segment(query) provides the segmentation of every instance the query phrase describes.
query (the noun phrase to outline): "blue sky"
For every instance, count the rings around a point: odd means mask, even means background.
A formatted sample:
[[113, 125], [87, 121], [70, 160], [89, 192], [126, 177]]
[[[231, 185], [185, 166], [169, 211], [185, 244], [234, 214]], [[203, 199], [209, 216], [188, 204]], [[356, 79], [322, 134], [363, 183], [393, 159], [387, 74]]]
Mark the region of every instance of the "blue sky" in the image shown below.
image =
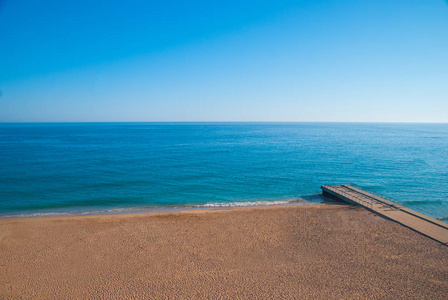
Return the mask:
[[442, 0], [358, 0], [234, 1], [171, 1], [58, 1], [0, 0], [0, 122], [154, 121], [325, 121], [370, 122], [448, 122], [448, 3]]

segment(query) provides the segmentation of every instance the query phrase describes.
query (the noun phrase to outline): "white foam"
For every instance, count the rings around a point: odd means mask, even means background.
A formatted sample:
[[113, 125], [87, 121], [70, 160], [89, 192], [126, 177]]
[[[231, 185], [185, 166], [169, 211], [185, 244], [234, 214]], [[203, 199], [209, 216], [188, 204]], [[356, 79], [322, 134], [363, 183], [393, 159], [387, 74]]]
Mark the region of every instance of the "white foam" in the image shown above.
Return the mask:
[[63, 212], [47, 212], [45, 213], [27, 213], [8, 215], [4, 215], [0, 217], [3, 218], [10, 218], [35, 217], [57, 216], [67, 216], [72, 215], [71, 213]]
[[5, 215], [1, 215], [0, 218], [44, 217], [59, 216], [93, 215], [112, 214], [138, 213], [145, 212], [154, 212], [180, 210], [199, 209], [227, 207], [236, 207], [259, 206], [284, 205], [291, 204], [307, 204], [312, 203], [302, 199], [290, 199], [286, 200], [266, 201], [253, 201], [233, 202], [209, 203], [197, 205], [173, 206], [163, 206], [141, 207], [137, 207], [115, 208], [99, 210], [76, 211], [68, 212], [50, 212], [28, 213]]
[[199, 205], [192, 206], [197, 208], [206, 207], [204, 208], [211, 207], [233, 207], [254, 206], [261, 206], [280, 205], [289, 204], [298, 202], [298, 200], [294, 199], [295, 200], [291, 200], [269, 201], [252, 201], [240, 202], [218, 203], [210, 203]]

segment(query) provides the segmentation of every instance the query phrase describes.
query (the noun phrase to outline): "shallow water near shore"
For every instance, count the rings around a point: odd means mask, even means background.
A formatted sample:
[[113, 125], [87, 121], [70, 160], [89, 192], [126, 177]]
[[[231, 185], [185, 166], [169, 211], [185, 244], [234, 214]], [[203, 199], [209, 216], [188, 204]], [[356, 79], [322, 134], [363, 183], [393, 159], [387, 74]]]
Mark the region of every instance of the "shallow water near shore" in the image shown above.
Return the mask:
[[0, 124], [0, 216], [19, 216], [84, 213], [111, 211], [123, 211], [145, 208], [206, 206], [217, 207], [247, 205], [263, 201], [287, 202], [301, 197], [315, 202], [323, 201], [318, 195], [322, 184], [352, 184], [435, 218], [444, 219], [448, 216], [448, 124], [314, 123], [59, 123], [43, 124]]

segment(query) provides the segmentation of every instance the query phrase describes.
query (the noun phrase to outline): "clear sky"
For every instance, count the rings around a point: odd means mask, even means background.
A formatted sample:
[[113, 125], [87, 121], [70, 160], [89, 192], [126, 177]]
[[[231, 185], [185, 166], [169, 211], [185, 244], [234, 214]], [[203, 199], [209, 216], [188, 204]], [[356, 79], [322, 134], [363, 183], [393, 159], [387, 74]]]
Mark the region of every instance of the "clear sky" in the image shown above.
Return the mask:
[[145, 121], [335, 121], [398, 122], [448, 122], [448, 3], [443, 0], [226, 0], [101, 1], [83, 0], [64, 1], [34, 0], [0, 0], [0, 122]]

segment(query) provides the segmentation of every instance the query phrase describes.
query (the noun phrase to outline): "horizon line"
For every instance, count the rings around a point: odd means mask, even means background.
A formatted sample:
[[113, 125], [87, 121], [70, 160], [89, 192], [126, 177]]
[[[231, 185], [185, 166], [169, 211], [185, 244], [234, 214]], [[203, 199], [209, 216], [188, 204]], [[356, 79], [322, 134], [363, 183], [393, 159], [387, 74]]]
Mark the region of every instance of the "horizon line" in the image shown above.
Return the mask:
[[65, 124], [69, 123], [73, 124], [102, 123], [104, 124], [109, 123], [167, 123], [207, 123], [211, 124], [218, 123], [338, 123], [345, 124], [349, 123], [364, 124], [448, 124], [448, 121], [444, 122], [413, 121], [0, 121], [0, 124]]

